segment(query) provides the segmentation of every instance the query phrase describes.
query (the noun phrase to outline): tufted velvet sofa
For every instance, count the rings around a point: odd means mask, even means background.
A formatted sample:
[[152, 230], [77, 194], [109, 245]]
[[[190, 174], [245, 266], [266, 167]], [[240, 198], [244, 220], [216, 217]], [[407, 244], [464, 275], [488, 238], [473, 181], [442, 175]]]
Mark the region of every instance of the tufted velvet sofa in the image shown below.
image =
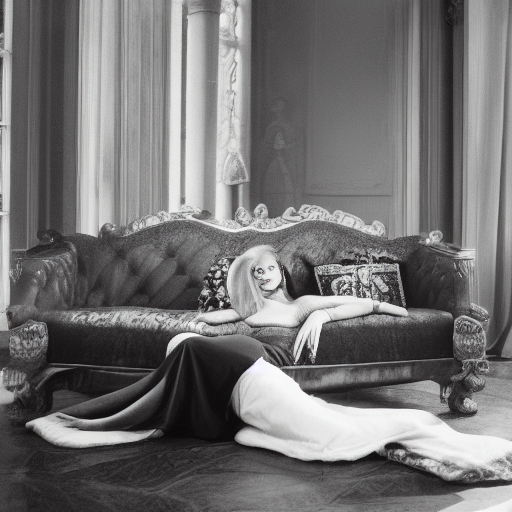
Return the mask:
[[[319, 294], [314, 272], [315, 266], [331, 263], [351, 263], [365, 259], [399, 263], [409, 317], [401, 318], [384, 315], [374, 315], [326, 324], [322, 331], [315, 365], [284, 366], [285, 370], [308, 392], [331, 392], [352, 387], [371, 386], [433, 379], [452, 392], [448, 401], [453, 411], [476, 412], [476, 406], [471, 397], [473, 387], [463, 384], [469, 373], [482, 373], [485, 369], [467, 371], [465, 359], [484, 361], [482, 311], [469, 302], [474, 253], [440, 243], [432, 243], [418, 236], [390, 240], [332, 222], [317, 220], [290, 223], [270, 229], [246, 228], [234, 229], [190, 217], [160, 220], [123, 230], [106, 225], [97, 237], [81, 234], [63, 236], [50, 231], [42, 236], [41, 244], [29, 250], [20, 262], [21, 273], [13, 286], [8, 318], [12, 329], [30, 320], [44, 322], [48, 327], [49, 341], [44, 381], [52, 373], [67, 374], [64, 386], [101, 392], [117, 388], [140, 377], [160, 364], [164, 358], [168, 341], [179, 332], [193, 331], [210, 336], [222, 334], [242, 333], [286, 349], [293, 345], [297, 329], [271, 327], [251, 328], [244, 322], [195, 328], [189, 324], [196, 314], [204, 277], [213, 262], [224, 256], [237, 256], [254, 245], [269, 244], [276, 248], [285, 267], [290, 295]], [[457, 333], [456, 319], [465, 320]]]

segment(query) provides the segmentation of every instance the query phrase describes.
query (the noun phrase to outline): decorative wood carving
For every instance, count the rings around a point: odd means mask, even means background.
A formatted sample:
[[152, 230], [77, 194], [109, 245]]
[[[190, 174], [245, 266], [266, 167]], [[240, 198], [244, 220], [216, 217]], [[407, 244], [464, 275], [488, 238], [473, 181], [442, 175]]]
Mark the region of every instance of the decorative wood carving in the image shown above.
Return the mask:
[[423, 243], [428, 246], [442, 257], [451, 259], [454, 270], [454, 290], [458, 305], [455, 314], [453, 345], [455, 359], [462, 363], [461, 373], [451, 377], [451, 384], [442, 388], [441, 397], [443, 401], [447, 399], [450, 410], [464, 414], [475, 414], [479, 408], [473, 398], [473, 393], [483, 389], [485, 382], [481, 375], [489, 371], [489, 365], [486, 359], [486, 345], [485, 328], [489, 320], [489, 315], [485, 309], [470, 302], [471, 293], [474, 279], [474, 264], [475, 251], [471, 249], [464, 249], [452, 244], [444, 243], [442, 233], [436, 230], [431, 232]]
[[106, 236], [125, 236], [136, 232], [142, 229], [168, 221], [178, 219], [197, 218], [202, 216], [202, 210], [199, 208], [194, 208], [186, 206], [183, 206], [179, 212], [169, 212], [161, 211], [157, 213], [144, 216], [131, 222], [125, 226], [121, 226], [119, 227], [111, 223], [107, 223], [102, 226], [99, 234], [100, 238]]
[[443, 242], [443, 236], [441, 232], [437, 230], [431, 232], [427, 238], [422, 243], [428, 246], [442, 258], [447, 258], [451, 260], [454, 270], [454, 295], [460, 299], [456, 301], [458, 306], [455, 312], [456, 316], [466, 315], [470, 314], [472, 304], [471, 302], [473, 293], [475, 266], [475, 249], [463, 249], [456, 245]]
[[443, 236], [442, 232], [438, 230], [434, 230], [429, 233], [429, 235], [422, 243], [429, 246], [433, 250], [443, 256], [445, 256], [455, 260], [474, 260], [475, 254], [475, 249], [464, 249], [455, 244], [447, 243], [443, 241]]
[[8, 364], [0, 373], [2, 384], [7, 390], [14, 393], [14, 401], [8, 414], [16, 420], [24, 422], [36, 415], [40, 415], [51, 409], [52, 402], [51, 392], [43, 387], [38, 387], [33, 381], [35, 377], [46, 365], [46, 357], [48, 346], [48, 334], [47, 325], [42, 322], [29, 321], [14, 329], [11, 329], [9, 343], [10, 360]]
[[266, 204], [259, 204], [252, 214], [243, 207], [237, 209], [234, 220], [220, 221], [212, 217], [210, 213], [199, 208], [184, 205], [178, 212], [166, 212], [162, 211], [155, 214], [145, 216], [132, 222], [125, 226], [118, 227], [110, 223], [105, 224], [100, 231], [100, 237], [111, 236], [126, 236], [148, 227], [172, 220], [183, 219], [195, 220], [234, 230], [246, 228], [259, 229], [271, 229], [284, 227], [304, 221], [313, 220], [319, 220], [331, 222], [355, 229], [372, 235], [384, 237], [386, 233], [385, 226], [379, 221], [375, 221], [370, 225], [365, 224], [363, 220], [351, 214], [338, 210], [331, 214], [323, 208], [315, 205], [304, 205], [297, 211], [292, 207], [287, 208], [281, 217], [269, 218]]
[[30, 321], [14, 329], [10, 330], [9, 346], [10, 358], [26, 362], [38, 360], [45, 361], [48, 347], [48, 332], [46, 323]]
[[15, 283], [18, 281], [21, 276], [22, 270], [22, 264], [20, 259], [16, 259], [14, 267], [9, 271], [9, 276], [12, 282]]
[[[480, 322], [468, 316], [463, 315], [455, 319], [453, 345], [455, 359], [462, 363], [462, 368], [460, 373], [451, 377], [452, 387], [448, 400], [448, 405], [453, 412], [459, 412], [465, 414], [475, 414], [479, 408], [473, 398], [473, 393], [480, 391], [485, 387], [485, 381], [481, 375], [489, 372], [489, 364], [486, 358], [486, 338], [484, 328]], [[485, 310], [478, 308], [480, 314]]]

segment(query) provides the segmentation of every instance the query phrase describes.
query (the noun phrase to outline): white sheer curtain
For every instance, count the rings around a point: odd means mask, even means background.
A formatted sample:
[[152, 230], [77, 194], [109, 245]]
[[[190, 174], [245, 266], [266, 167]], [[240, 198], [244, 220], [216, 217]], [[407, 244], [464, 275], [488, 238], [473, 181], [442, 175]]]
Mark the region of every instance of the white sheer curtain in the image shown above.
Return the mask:
[[[95, 235], [105, 222], [124, 224], [146, 214], [168, 209], [170, 200], [169, 181], [170, 168], [179, 169], [180, 136], [181, 110], [181, 39], [182, 2], [173, 0], [131, 0], [127, 3], [116, 0], [81, 0], [80, 12], [79, 54], [77, 232]], [[180, 181], [174, 182], [179, 204]]]
[[488, 338], [491, 353], [512, 357], [512, 6], [508, 0], [472, 0], [465, 3], [466, 57], [465, 63], [467, 71], [466, 94], [466, 113], [467, 147], [465, 151], [468, 178], [463, 193], [464, 215], [462, 239], [464, 245], [476, 247], [477, 283], [476, 302], [488, 310], [491, 317]]

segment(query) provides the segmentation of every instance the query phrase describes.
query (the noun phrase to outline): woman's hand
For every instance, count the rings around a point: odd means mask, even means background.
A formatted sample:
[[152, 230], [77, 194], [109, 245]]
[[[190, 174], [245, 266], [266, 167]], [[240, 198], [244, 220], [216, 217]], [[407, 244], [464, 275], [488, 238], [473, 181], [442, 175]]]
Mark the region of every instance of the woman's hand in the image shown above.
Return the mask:
[[189, 321], [187, 327], [187, 331], [193, 332], [196, 333], [202, 333], [204, 328], [208, 325], [204, 318], [204, 313], [198, 313], [193, 319]]
[[199, 334], [202, 334], [205, 328], [209, 325], [205, 322], [201, 321], [197, 321], [197, 319], [193, 319], [188, 323], [187, 327], [187, 331]]
[[316, 355], [321, 331], [323, 324], [331, 321], [330, 315], [324, 310], [316, 310], [310, 314], [298, 332], [293, 351], [294, 361], [297, 362], [302, 352], [305, 343], [306, 343], [311, 353], [313, 363]]
[[193, 321], [196, 323], [202, 322], [203, 323], [208, 323], [208, 315], [204, 313], [199, 313], [194, 317]]

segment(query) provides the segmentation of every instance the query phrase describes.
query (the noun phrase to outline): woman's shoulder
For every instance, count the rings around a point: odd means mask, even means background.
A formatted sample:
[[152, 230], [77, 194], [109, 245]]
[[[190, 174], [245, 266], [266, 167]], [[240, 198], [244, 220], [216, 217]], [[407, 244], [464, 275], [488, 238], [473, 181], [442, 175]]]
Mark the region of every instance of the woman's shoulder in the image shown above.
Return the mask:
[[322, 301], [322, 296], [310, 295], [304, 295], [295, 299], [294, 302], [297, 306], [301, 305], [310, 304], [316, 304]]
[[305, 295], [295, 299], [293, 305], [296, 312], [297, 319], [301, 323], [314, 311], [320, 309], [331, 306], [330, 302], [328, 303], [324, 300], [322, 300], [326, 297], [311, 295]]

